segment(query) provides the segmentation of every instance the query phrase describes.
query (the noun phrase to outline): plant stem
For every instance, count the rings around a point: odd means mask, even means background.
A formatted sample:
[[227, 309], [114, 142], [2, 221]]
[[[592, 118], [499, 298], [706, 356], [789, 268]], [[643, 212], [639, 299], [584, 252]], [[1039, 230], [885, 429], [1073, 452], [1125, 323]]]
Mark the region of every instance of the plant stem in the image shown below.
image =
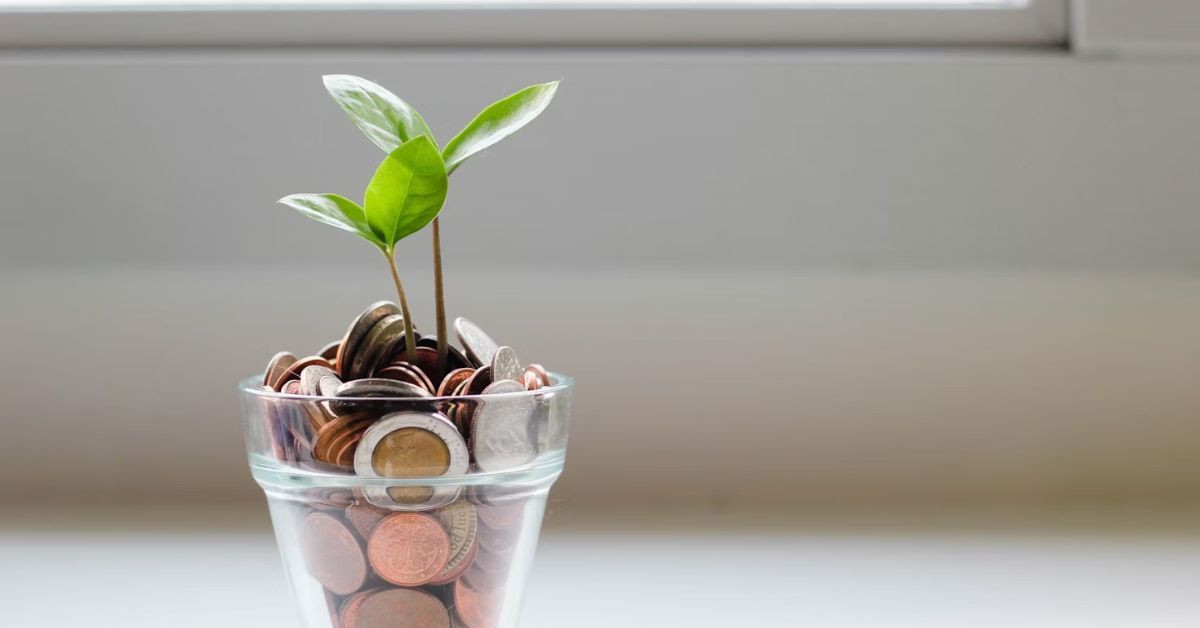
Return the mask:
[[444, 373], [447, 367], [448, 345], [448, 334], [446, 322], [440, 231], [440, 218], [434, 218], [432, 229], [436, 316], [438, 367], [440, 371]]
[[383, 253], [387, 259], [398, 296], [404, 322], [406, 360], [411, 363], [415, 363], [416, 353], [416, 340], [411, 316], [405, 294], [395, 261], [394, 250], [389, 249]]

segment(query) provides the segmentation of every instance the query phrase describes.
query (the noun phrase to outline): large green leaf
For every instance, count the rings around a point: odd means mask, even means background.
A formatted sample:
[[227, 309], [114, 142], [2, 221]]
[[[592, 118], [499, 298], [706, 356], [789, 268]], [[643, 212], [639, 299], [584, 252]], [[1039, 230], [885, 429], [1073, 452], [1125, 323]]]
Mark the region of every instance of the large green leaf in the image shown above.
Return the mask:
[[558, 81], [529, 86], [487, 107], [447, 144], [443, 152], [447, 172], [452, 172], [469, 157], [495, 144], [524, 126], [538, 116], [549, 104], [557, 91]]
[[432, 135], [430, 129], [417, 111], [390, 91], [368, 80], [353, 75], [325, 75], [323, 79], [326, 89], [359, 129], [377, 146], [390, 153], [406, 142], [421, 135]]
[[436, 146], [428, 136], [421, 135], [405, 143], [386, 157], [380, 165], [366, 190], [364, 203], [367, 221], [375, 235], [390, 249], [397, 241], [421, 229], [437, 216], [445, 202], [447, 191], [447, 173], [441, 156]]
[[292, 208], [304, 215], [319, 222], [358, 234], [376, 244], [381, 243], [368, 224], [364, 209], [349, 199], [335, 194], [295, 194], [279, 199], [279, 203]]

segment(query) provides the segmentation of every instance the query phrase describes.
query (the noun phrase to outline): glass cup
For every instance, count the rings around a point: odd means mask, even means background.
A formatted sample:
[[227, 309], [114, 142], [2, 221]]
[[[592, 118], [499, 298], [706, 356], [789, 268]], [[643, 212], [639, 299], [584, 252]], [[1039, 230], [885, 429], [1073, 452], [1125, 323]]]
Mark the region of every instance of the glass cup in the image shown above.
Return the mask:
[[551, 385], [533, 391], [455, 397], [357, 398], [318, 397], [278, 393], [262, 386], [261, 376], [241, 382], [247, 450], [252, 474], [265, 492], [288, 579], [306, 628], [509, 628], [516, 626], [523, 589], [535, 550], [548, 491], [561, 472], [564, 462], [572, 383], [567, 377], [551, 374]]

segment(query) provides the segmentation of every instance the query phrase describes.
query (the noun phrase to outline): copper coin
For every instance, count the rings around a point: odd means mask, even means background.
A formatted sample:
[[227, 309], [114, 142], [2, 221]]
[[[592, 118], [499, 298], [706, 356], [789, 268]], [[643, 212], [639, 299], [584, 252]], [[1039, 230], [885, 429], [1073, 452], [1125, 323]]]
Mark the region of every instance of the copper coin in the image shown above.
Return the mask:
[[346, 614], [348, 621], [345, 628], [450, 628], [450, 619], [448, 611], [438, 598], [428, 592], [411, 589], [388, 589], [375, 592], [367, 596]]
[[301, 534], [304, 557], [309, 573], [328, 590], [339, 595], [347, 595], [356, 591], [367, 581], [367, 565], [359, 542], [351, 531], [336, 518], [326, 513], [314, 512], [305, 517]]
[[387, 316], [401, 314], [399, 307], [389, 301], [381, 301], [373, 304], [364, 311], [353, 321], [339, 344], [339, 348], [336, 357], [339, 376], [345, 379], [349, 379], [350, 363], [353, 358], [353, 354], [374, 325]]
[[380, 320], [366, 335], [352, 357], [350, 368], [350, 380], [370, 376], [404, 339], [404, 320], [402, 315], [389, 315]]
[[369, 596], [379, 591], [381, 589], [371, 589], [358, 592], [346, 598], [343, 602], [338, 616], [340, 621], [341, 628], [356, 628], [358, 615], [358, 610], [362, 603]]
[[522, 375], [521, 383], [527, 391], [534, 391], [539, 389], [542, 387], [542, 383], [537, 374], [526, 370]]
[[[472, 367], [471, 361], [458, 349], [452, 344], [447, 343], [447, 358], [446, 367], [447, 371], [462, 368], [468, 368]], [[426, 347], [437, 350], [437, 346], [438, 340], [436, 336], [424, 336], [416, 343], [420, 347]]]
[[367, 426], [363, 425], [362, 429], [354, 432], [350, 438], [336, 448], [333, 457], [333, 463], [343, 467], [353, 467], [354, 456], [356, 452], [356, 449], [361, 440]]
[[378, 575], [389, 582], [402, 586], [419, 586], [430, 581], [443, 571], [450, 556], [451, 546], [448, 534], [438, 521], [426, 515], [418, 513], [397, 513], [386, 518], [376, 526], [370, 538], [367, 551], [370, 564]]
[[458, 368], [448, 373], [443, 379], [435, 395], [443, 397], [452, 395], [455, 389], [461, 384], [469, 379], [474, 372], [473, 368]]
[[436, 385], [442, 381], [444, 373], [438, 364], [437, 350], [426, 347], [417, 347], [412, 365], [413, 366], [420, 369], [435, 385], [431, 391], [436, 389]]
[[471, 587], [467, 580], [460, 579], [454, 583], [454, 595], [456, 611], [459, 617], [468, 628], [494, 628], [499, 625], [499, 616], [502, 604], [502, 596], [479, 591]]
[[346, 507], [346, 517], [362, 538], [368, 539], [377, 524], [389, 515], [391, 511], [366, 503], [356, 503]]
[[337, 353], [341, 343], [341, 340], [334, 340], [321, 348], [316, 354], [330, 361], [336, 360]]
[[470, 562], [469, 557], [474, 550], [479, 526], [475, 506], [467, 501], [459, 501], [440, 509], [434, 513], [448, 532], [451, 542], [451, 553], [445, 569], [434, 579], [433, 584], [443, 584], [454, 579], [466, 569]]
[[492, 363], [492, 376], [494, 381], [508, 380], [519, 381], [525, 369], [521, 364], [515, 352], [511, 347], [506, 346], [502, 346], [497, 349], [494, 355]]
[[460, 317], [454, 321], [455, 330], [464, 349], [474, 366], [478, 367], [491, 364], [498, 345], [492, 338], [476, 325], [467, 319]]
[[492, 367], [488, 365], [477, 369], [467, 381], [463, 393], [465, 395], [480, 395], [492, 382]]
[[360, 433], [368, 427], [373, 419], [369, 415], [361, 414], [349, 414], [337, 418], [320, 427], [312, 443], [312, 452], [315, 459], [330, 463], [334, 463], [341, 446], [356, 433]]
[[269, 362], [265, 372], [263, 381], [264, 385], [279, 393], [281, 384], [279, 381], [286, 372], [287, 368], [291, 366], [297, 360], [296, 356], [288, 352], [284, 351], [274, 355]]
[[435, 391], [432, 383], [426, 374], [418, 368], [411, 366], [408, 362], [391, 363], [386, 367], [375, 372], [373, 377], [387, 379], [391, 379], [408, 383], [418, 386], [425, 389], [432, 395]]
[[547, 371], [539, 364], [530, 364], [526, 366], [525, 371], [535, 373], [540, 380], [543, 386], [551, 386], [551, 379]]

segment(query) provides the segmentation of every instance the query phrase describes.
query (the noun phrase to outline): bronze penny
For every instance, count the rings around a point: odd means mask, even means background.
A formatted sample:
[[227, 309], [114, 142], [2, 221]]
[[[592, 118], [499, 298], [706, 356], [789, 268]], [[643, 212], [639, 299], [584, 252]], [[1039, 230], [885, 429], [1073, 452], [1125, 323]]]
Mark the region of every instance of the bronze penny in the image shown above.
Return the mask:
[[[452, 344], [447, 343], [447, 358], [446, 367], [447, 371], [462, 368], [468, 368], [472, 367], [471, 361], [459, 350]], [[436, 350], [438, 341], [437, 336], [423, 336], [417, 343], [417, 347], [427, 347]]]
[[547, 371], [539, 364], [528, 364], [525, 369], [527, 373], [532, 372], [540, 379], [542, 386], [551, 386], [551, 379]]
[[400, 586], [420, 586], [430, 581], [443, 571], [449, 559], [451, 547], [448, 534], [438, 521], [427, 515], [416, 513], [396, 513], [386, 518], [375, 527], [368, 543], [368, 559], [377, 574], [387, 581]]
[[424, 372], [406, 362], [394, 363], [374, 373], [374, 377], [405, 382], [418, 386], [427, 390], [430, 394], [434, 393], [433, 385]]
[[474, 372], [473, 368], [458, 368], [448, 373], [443, 379], [436, 393], [436, 396], [443, 397], [452, 395], [456, 388], [461, 384], [469, 379]]
[[[438, 383], [442, 381], [444, 373], [439, 367], [438, 362], [437, 350], [426, 347], [418, 347], [416, 351], [412, 366], [418, 368], [428, 377], [431, 382]], [[431, 391], [436, 390], [436, 386], [431, 386]]]
[[526, 370], [522, 375], [522, 383], [526, 391], [534, 391], [540, 389], [543, 385], [537, 374]]
[[314, 512], [305, 517], [301, 534], [305, 562], [309, 573], [328, 590], [339, 595], [347, 595], [356, 591], [367, 581], [367, 565], [357, 538], [340, 520], [326, 513]]
[[377, 524], [389, 515], [391, 511], [366, 503], [356, 503], [346, 507], [347, 519], [363, 539], [368, 539]]
[[358, 592], [346, 598], [343, 602], [338, 616], [340, 621], [340, 628], [357, 628], [358, 609], [367, 597], [381, 590], [382, 589], [370, 589]]
[[357, 430], [352, 434], [351, 438], [337, 448], [334, 458], [334, 463], [343, 467], [352, 467], [357, 446], [361, 442], [363, 433], [368, 425], [364, 424], [361, 430]]
[[435, 579], [432, 584], [443, 584], [452, 581], [469, 566], [471, 554], [475, 550], [478, 527], [478, 520], [475, 506], [467, 501], [459, 501], [437, 510], [435, 515], [448, 532], [451, 542], [451, 553], [445, 569]]
[[297, 360], [296, 356], [288, 352], [284, 351], [274, 355], [269, 362], [264, 375], [264, 385], [279, 393], [282, 382], [279, 381], [283, 376], [289, 367]]
[[473, 588], [464, 577], [455, 582], [454, 589], [455, 608], [458, 616], [468, 628], [496, 628], [499, 623], [499, 614], [501, 610], [502, 596], [480, 591]]
[[463, 393], [465, 395], [480, 395], [492, 382], [492, 367], [488, 365], [477, 369], [467, 381]]
[[433, 595], [424, 591], [412, 589], [388, 589], [375, 592], [367, 596], [363, 600], [347, 613], [348, 622], [344, 628], [450, 628], [450, 619], [448, 611], [440, 600]]
[[334, 340], [321, 348], [316, 354], [330, 361], [336, 359], [337, 354], [341, 341], [339, 340]]
[[336, 358], [339, 376], [345, 379], [349, 378], [350, 363], [353, 358], [353, 354], [374, 325], [387, 316], [401, 314], [399, 307], [389, 301], [380, 301], [371, 305], [352, 322], [345, 335], [340, 342]]

